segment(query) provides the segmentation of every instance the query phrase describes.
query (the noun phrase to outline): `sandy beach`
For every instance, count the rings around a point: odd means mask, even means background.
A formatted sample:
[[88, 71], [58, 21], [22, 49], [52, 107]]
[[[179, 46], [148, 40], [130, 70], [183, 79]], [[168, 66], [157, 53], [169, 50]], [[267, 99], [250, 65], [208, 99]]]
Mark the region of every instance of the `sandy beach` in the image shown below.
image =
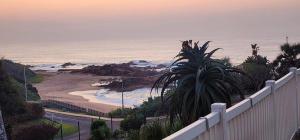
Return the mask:
[[45, 71], [36, 73], [43, 75], [44, 79], [42, 82], [34, 85], [37, 89], [39, 94], [40, 95], [42, 100], [50, 99], [54, 99], [60, 101], [71, 103], [78, 106], [91, 108], [92, 109], [106, 113], [107, 113], [119, 107], [111, 105], [100, 103], [92, 103], [80, 96], [71, 95], [69, 94], [70, 92], [79, 91], [94, 90], [98, 90], [100, 88], [98, 87], [94, 87], [90, 85], [97, 82], [101, 79], [110, 78], [112, 77], [102, 76], [98, 76], [87, 74], [72, 73], [66, 72], [43, 72]]

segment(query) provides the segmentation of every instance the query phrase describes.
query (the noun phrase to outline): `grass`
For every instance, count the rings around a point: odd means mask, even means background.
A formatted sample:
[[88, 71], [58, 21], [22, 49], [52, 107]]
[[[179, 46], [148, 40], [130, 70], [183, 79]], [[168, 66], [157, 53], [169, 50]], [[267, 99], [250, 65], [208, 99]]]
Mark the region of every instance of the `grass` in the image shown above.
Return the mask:
[[[67, 136], [71, 135], [78, 132], [78, 130], [77, 126], [76, 126], [69, 124], [63, 123], [62, 126], [62, 131], [63, 129], [62, 133], [64, 137]], [[59, 131], [57, 135], [56, 136], [56, 137], [60, 137], [61, 133], [61, 131]], [[57, 126], [60, 127], [60, 125]]]
[[[16, 127], [14, 128], [17, 128], [35, 125], [41, 124], [45, 124], [52, 125], [57, 128], [60, 129], [60, 127], [61, 127], [60, 123], [51, 121], [52, 120], [44, 119], [38, 119], [36, 120], [35, 120], [27, 122], [20, 124]], [[63, 137], [65, 137], [73, 134], [78, 132], [78, 130], [77, 126], [65, 123], [62, 123]], [[59, 130], [59, 131], [55, 137], [58, 138], [60, 137], [61, 133], [61, 131]]]
[[32, 77], [29, 79], [30, 83], [37, 84], [37, 83], [41, 83], [44, 79], [45, 78], [41, 75], [37, 74], [36, 76]]
[[[11, 81], [13, 85], [18, 91], [20, 93], [21, 93], [25, 100], [24, 88], [24, 84], [17, 81], [18, 80], [12, 79], [11, 80]], [[27, 96], [29, 97], [27, 97], [29, 101], [36, 101], [40, 100], [40, 97], [37, 93], [30, 90], [28, 90], [27, 93], [28, 93]]]

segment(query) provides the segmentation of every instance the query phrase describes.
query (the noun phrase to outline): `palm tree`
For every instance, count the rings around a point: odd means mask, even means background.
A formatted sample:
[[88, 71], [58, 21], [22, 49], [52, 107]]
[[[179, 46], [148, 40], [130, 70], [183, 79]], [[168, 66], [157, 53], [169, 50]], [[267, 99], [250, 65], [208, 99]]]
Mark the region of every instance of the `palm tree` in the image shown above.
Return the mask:
[[[241, 71], [225, 64], [218, 60], [210, 58], [219, 48], [213, 50], [207, 53], [207, 49], [210, 42], [208, 40], [202, 47], [198, 47], [198, 42], [194, 43], [194, 48], [190, 39], [190, 41], [183, 41], [181, 50], [177, 56], [175, 62], [171, 64], [169, 71], [165, 73], [154, 83], [153, 88], [157, 89], [161, 87], [161, 97], [163, 102], [168, 104], [170, 108], [170, 122], [172, 123], [175, 118], [180, 119], [184, 125], [187, 125], [210, 112], [210, 104], [217, 102], [225, 102], [228, 107], [233, 103], [231, 98], [233, 94], [238, 95], [243, 99], [243, 95], [233, 75], [234, 74], [241, 74]], [[174, 90], [169, 94], [165, 94], [165, 90]]]
[[287, 43], [281, 46], [281, 54], [277, 56], [277, 58], [273, 61], [273, 65], [275, 70], [277, 74], [277, 78], [279, 78], [283, 76], [288, 73], [290, 67], [300, 67], [300, 57], [299, 59], [300, 51], [300, 43], [291, 45]]

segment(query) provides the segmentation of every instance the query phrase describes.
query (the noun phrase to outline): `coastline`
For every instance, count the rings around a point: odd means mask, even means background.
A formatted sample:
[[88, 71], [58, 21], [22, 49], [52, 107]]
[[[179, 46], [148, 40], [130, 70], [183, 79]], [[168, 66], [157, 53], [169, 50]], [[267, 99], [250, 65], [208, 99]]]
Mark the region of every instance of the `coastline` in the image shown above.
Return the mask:
[[92, 84], [97, 82], [101, 79], [103, 79], [112, 78], [109, 76], [99, 76], [88, 74], [74, 73], [66, 72], [68, 71], [62, 72], [52, 72], [40, 71], [36, 71], [36, 73], [42, 75], [44, 78], [43, 82], [34, 85], [37, 89], [40, 96], [42, 100], [53, 99], [74, 104], [78, 106], [85, 107], [97, 110], [102, 112], [107, 113], [115, 109], [119, 108], [118, 106], [110, 105], [102, 103], [96, 103], [90, 102], [82, 97], [69, 94], [71, 92], [80, 91], [93, 90], [97, 90], [100, 88], [91, 86]]

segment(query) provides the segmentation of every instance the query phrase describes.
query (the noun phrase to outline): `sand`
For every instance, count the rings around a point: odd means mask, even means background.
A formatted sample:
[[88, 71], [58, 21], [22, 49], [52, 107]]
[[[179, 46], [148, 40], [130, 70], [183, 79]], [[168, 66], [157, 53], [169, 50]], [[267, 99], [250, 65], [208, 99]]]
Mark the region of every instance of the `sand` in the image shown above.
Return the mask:
[[92, 103], [80, 96], [72, 95], [68, 94], [71, 92], [78, 91], [93, 90], [97, 90], [100, 88], [98, 87], [94, 87], [90, 85], [97, 82], [101, 79], [107, 78], [111, 78], [112, 77], [102, 76], [98, 76], [87, 74], [72, 73], [66, 72], [36, 72], [44, 76], [44, 80], [40, 83], [33, 85], [37, 88], [39, 95], [40, 95], [42, 100], [52, 99], [65, 102], [71, 103], [78, 106], [85, 107], [106, 113], [118, 108], [118, 106], [116, 106], [100, 103]]

